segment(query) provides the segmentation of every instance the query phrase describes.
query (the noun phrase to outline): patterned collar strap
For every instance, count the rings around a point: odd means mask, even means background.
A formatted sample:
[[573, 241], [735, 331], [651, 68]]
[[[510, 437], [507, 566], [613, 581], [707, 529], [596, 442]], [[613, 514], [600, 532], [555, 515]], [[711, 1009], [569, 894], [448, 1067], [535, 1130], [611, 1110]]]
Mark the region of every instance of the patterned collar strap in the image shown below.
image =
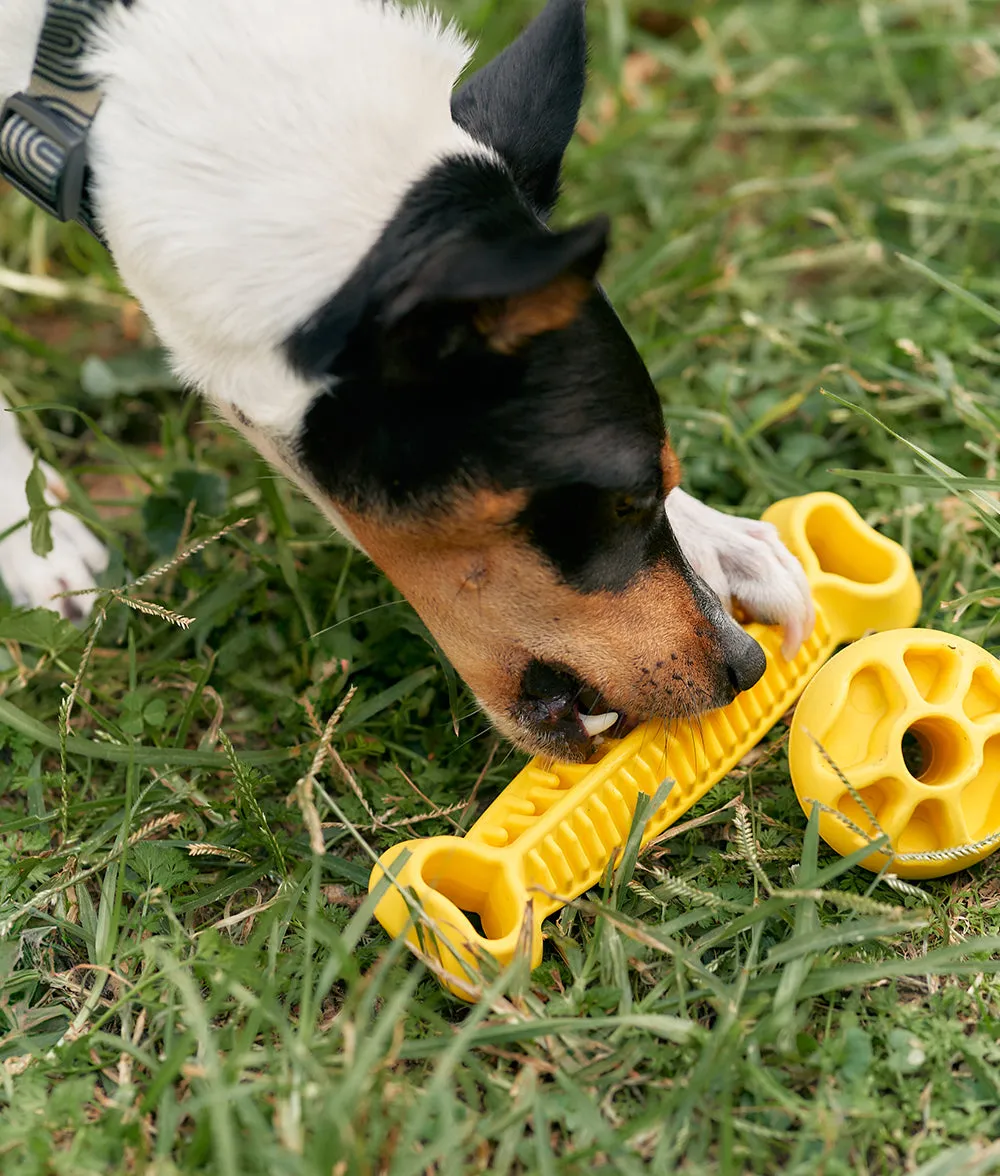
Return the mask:
[[97, 83], [83, 68], [89, 31], [115, 0], [48, 0], [32, 78], [26, 91], [11, 95], [0, 112], [0, 176], [60, 221], [77, 221], [101, 241], [90, 199], [87, 159], [87, 135], [101, 98]]

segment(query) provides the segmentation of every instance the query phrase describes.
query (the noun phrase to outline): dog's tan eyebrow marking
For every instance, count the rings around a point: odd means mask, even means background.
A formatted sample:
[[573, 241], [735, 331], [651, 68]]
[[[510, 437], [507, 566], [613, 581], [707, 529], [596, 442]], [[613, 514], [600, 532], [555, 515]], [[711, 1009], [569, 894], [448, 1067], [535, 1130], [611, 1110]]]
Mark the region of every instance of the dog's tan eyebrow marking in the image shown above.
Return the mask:
[[583, 303], [594, 290], [592, 283], [576, 275], [567, 274], [561, 276], [543, 288], [487, 305], [476, 315], [475, 326], [486, 338], [488, 347], [501, 354], [511, 355], [530, 338], [554, 330], [565, 328], [575, 319]]

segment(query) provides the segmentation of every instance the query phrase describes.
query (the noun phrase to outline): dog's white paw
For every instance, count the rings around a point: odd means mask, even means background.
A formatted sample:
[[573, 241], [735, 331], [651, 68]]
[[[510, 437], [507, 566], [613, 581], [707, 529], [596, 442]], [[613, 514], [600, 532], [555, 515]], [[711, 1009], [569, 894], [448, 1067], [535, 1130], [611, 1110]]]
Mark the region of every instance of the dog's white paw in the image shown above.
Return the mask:
[[716, 593], [729, 612], [736, 603], [751, 619], [783, 626], [783, 656], [791, 659], [811, 632], [815, 621], [814, 607], [807, 579], [800, 563], [787, 549], [772, 524], [726, 515], [711, 508], [676, 488], [666, 499], [666, 511], [679, 544], [694, 569]]
[[[93, 600], [88, 596], [54, 599], [59, 593], [96, 587], [96, 578], [108, 565], [108, 551], [80, 520], [58, 508], [49, 514], [53, 549], [46, 557], [33, 553], [28, 526], [22, 526], [0, 542], [0, 577], [16, 605], [24, 607], [42, 607], [58, 611], [64, 618], [75, 621], [89, 616]], [[26, 477], [18, 478], [22, 470], [0, 472], [0, 533], [26, 517], [28, 510], [24, 487]], [[47, 486], [46, 497], [53, 506], [66, 498], [65, 489], [53, 469], [42, 464]]]

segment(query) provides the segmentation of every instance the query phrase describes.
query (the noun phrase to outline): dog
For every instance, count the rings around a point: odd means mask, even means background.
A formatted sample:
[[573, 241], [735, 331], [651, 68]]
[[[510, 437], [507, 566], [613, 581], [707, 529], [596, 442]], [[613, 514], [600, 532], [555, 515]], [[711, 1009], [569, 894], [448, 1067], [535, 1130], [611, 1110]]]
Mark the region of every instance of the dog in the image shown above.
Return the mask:
[[[413, 606], [499, 730], [524, 751], [578, 761], [590, 757], [601, 734], [620, 735], [641, 719], [687, 717], [727, 703], [758, 680], [766, 665], [761, 649], [729, 615], [735, 603], [751, 617], [783, 626], [785, 654], [792, 655], [813, 627], [812, 603], [803, 571], [768, 524], [722, 515], [684, 493], [654, 384], [597, 279], [610, 241], [606, 218], [556, 231], [547, 226], [583, 95], [586, 67], [585, 0], [552, 0], [507, 50], [458, 86], [472, 51], [462, 33], [430, 12], [382, 0], [121, 0], [110, 5], [89, 40], [88, 64], [103, 94], [87, 143], [96, 218], [124, 282], [138, 298], [182, 377], [382, 569]], [[90, 585], [106, 560], [100, 546], [76, 517], [56, 512], [51, 555], [35, 557], [24, 527], [0, 543], [0, 574], [19, 605], [47, 605], [60, 590]], [[0, 0], [0, 99], [25, 87], [34, 59], [46, 0]], [[32, 460], [10, 412], [0, 425], [0, 530], [26, 517], [25, 482]]]

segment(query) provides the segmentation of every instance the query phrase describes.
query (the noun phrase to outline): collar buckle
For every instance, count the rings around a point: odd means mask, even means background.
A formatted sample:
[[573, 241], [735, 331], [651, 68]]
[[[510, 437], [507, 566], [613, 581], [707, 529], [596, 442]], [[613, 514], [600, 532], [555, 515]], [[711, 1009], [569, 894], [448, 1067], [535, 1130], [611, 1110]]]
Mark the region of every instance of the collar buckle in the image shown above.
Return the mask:
[[86, 205], [87, 165], [87, 133], [58, 112], [32, 95], [21, 92], [9, 97], [0, 111], [0, 177], [60, 221], [79, 221], [89, 228]]

